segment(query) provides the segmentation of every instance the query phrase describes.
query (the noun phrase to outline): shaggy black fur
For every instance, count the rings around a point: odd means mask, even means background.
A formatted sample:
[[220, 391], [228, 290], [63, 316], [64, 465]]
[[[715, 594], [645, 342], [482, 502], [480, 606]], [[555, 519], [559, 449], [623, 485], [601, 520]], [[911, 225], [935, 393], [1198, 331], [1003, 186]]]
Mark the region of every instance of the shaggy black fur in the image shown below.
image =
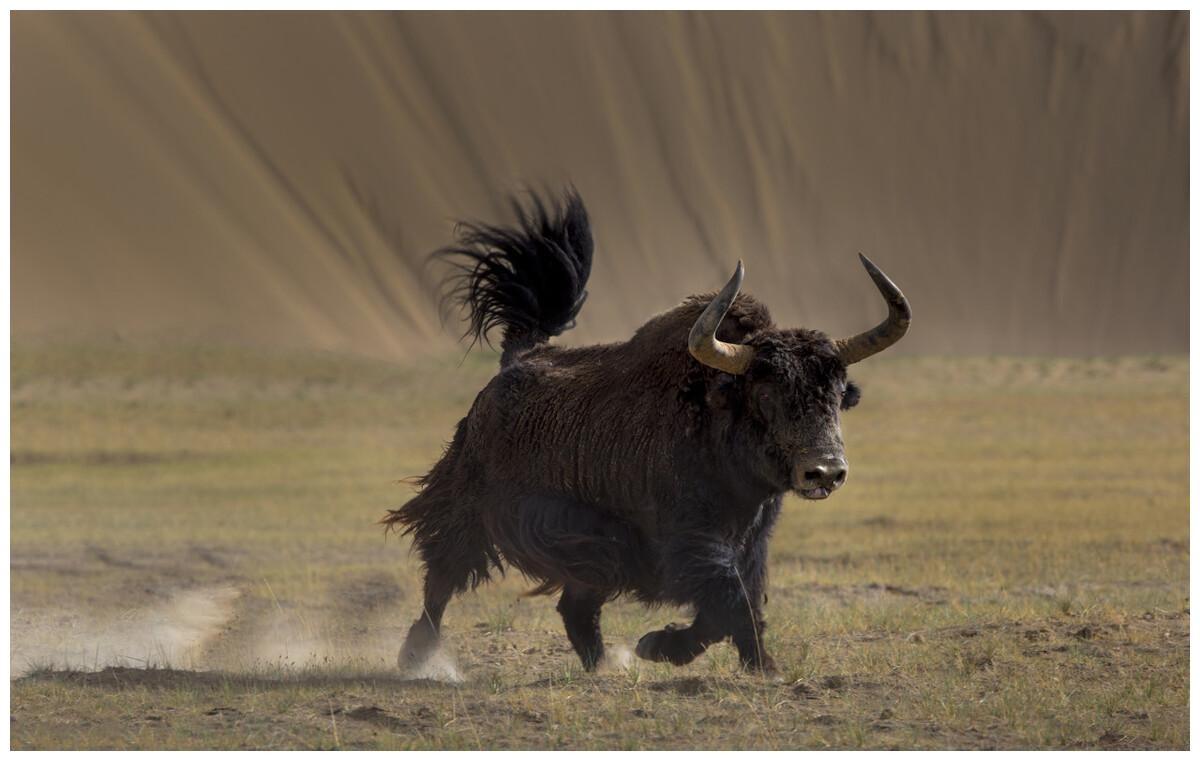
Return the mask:
[[648, 321], [627, 342], [571, 349], [547, 346], [547, 339], [570, 326], [583, 303], [593, 243], [583, 203], [573, 191], [551, 208], [535, 198], [529, 210], [517, 206], [518, 228], [467, 225], [456, 246], [439, 253], [458, 260], [461, 271], [453, 290], [469, 312], [471, 336], [484, 341], [490, 328], [503, 329], [501, 372], [480, 392], [441, 459], [420, 482], [420, 493], [383, 522], [410, 535], [426, 567], [425, 608], [400, 652], [403, 665], [421, 661], [437, 643], [443, 610], [453, 595], [489, 579], [490, 571], [509, 564], [539, 583], [534, 593], [563, 592], [558, 606], [569, 638], [586, 668], [594, 668], [604, 653], [599, 624], [602, 604], [623, 593], [647, 603], [689, 605], [696, 611], [692, 624], [649, 632], [637, 645], [638, 656], [685, 664], [715, 642], [731, 638], [747, 668], [768, 670], [772, 663], [762, 644], [768, 540], [787, 491], [806, 491], [812, 467], [842, 456], [839, 415], [860, 397], [826, 335], [814, 331], [777, 329], [764, 306], [748, 295], [738, 296], [718, 331], [721, 340], [753, 345], [757, 355], [745, 375], [731, 376], [698, 363], [687, 351], [687, 333], [713, 294], [689, 297], [681, 305]]
[[544, 341], [571, 327], [587, 296], [584, 289], [591, 270], [593, 244], [587, 212], [577, 192], [569, 190], [563, 202], [549, 207], [535, 195], [527, 211], [514, 199], [512, 205], [519, 224], [517, 229], [477, 223], [459, 223], [457, 244], [435, 252], [434, 256], [451, 261], [460, 272], [449, 280], [445, 297], [458, 301], [468, 310], [469, 326], [466, 335], [473, 336], [473, 342], [486, 341], [489, 330], [502, 327], [505, 356]]

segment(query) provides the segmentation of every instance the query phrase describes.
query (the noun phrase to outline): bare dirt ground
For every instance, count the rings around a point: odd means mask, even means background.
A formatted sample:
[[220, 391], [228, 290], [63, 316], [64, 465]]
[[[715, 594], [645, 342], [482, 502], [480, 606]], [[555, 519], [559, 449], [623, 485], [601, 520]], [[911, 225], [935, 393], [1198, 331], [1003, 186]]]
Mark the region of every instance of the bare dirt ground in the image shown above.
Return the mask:
[[14, 348], [12, 399], [12, 748], [1187, 748], [1188, 738], [1189, 591], [1187, 361], [1176, 357], [1098, 360], [884, 359], [862, 365], [863, 403], [843, 421], [852, 476], [844, 491], [822, 504], [788, 503], [772, 548], [767, 640], [783, 672], [775, 681], [741, 675], [728, 645], [681, 669], [635, 661], [628, 652], [641, 633], [687, 613], [618, 602], [604, 610], [610, 661], [594, 676], [580, 671], [549, 599], [522, 597], [531, 585], [515, 574], [451, 604], [444, 653], [424, 674], [404, 675], [394, 668], [395, 653], [419, 603], [419, 570], [404, 541], [384, 539], [375, 521], [409, 493], [399, 479], [424, 472], [494, 366], [493, 356], [452, 357], [421, 368], [309, 354], [270, 354], [211, 348], [151, 349], [117, 344]]

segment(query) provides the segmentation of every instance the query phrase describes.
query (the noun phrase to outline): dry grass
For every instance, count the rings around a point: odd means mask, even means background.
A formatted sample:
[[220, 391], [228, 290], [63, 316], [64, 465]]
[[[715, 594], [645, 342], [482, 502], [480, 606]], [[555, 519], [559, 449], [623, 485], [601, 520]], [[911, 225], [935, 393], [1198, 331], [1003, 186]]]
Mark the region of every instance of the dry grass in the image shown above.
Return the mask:
[[[374, 521], [409, 493], [395, 480], [424, 471], [494, 366], [493, 357], [446, 358], [422, 369], [315, 355], [266, 354], [213, 348], [147, 349], [116, 345], [15, 347], [12, 357], [12, 665], [12, 743], [13, 748], [985, 748], [1187, 748], [1188, 741], [1189, 592], [1187, 360], [878, 359], [861, 366], [864, 402], [844, 420], [852, 480], [840, 494], [822, 503], [789, 502], [772, 546], [768, 641], [784, 674], [772, 682], [740, 675], [731, 648], [721, 645], [687, 668], [615, 661], [595, 676], [581, 673], [548, 598], [521, 598], [528, 585], [517, 575], [454, 602], [447, 615], [449, 674], [463, 681], [404, 680], [391, 665], [404, 630], [419, 606], [419, 574], [404, 542], [384, 539]], [[605, 638], [615, 653], [682, 612], [618, 603], [605, 609]]]

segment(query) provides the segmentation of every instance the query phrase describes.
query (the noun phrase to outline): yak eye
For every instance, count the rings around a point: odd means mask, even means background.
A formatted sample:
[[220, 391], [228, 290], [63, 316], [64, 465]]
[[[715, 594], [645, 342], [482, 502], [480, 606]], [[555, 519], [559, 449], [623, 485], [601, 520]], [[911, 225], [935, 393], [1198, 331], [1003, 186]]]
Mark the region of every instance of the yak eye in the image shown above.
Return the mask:
[[775, 388], [769, 387], [761, 387], [756, 391], [755, 396], [758, 408], [765, 414], [769, 414], [773, 412], [776, 405], [777, 394]]
[[857, 405], [861, 397], [861, 392], [859, 387], [854, 382], [848, 382], [842, 396], [841, 407], [842, 410], [848, 410]]

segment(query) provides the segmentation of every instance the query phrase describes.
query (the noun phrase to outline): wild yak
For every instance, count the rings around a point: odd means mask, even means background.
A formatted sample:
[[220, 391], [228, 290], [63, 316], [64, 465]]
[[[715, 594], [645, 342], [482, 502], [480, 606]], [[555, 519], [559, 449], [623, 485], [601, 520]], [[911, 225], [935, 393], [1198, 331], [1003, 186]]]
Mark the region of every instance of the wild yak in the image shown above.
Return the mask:
[[763, 303], [739, 291], [743, 277], [742, 262], [720, 293], [688, 296], [680, 305], [647, 321], [628, 341], [574, 349], [547, 345], [549, 339], [572, 327], [584, 302], [594, 247], [588, 215], [578, 193], [568, 189], [563, 199], [547, 204], [534, 196], [526, 207], [513, 200], [518, 227], [460, 223], [456, 244], [434, 253], [458, 264], [449, 292], [467, 311], [473, 344], [497, 327], [502, 333], [500, 371], [478, 395], [439, 461], [418, 481], [420, 493], [398, 510], [390, 510], [382, 523], [410, 535], [425, 567], [423, 613], [410, 629], [399, 656], [402, 668], [422, 663], [437, 646], [444, 609], [455, 594], [479, 585], [507, 563], [540, 584], [531, 594], [562, 592], [557, 605], [569, 639], [587, 671], [595, 668], [604, 654], [599, 619], [603, 605], [624, 593], [644, 603], [690, 606], [696, 613], [690, 626], [670, 625], [642, 636], [635, 651], [643, 659], [686, 665], [714, 643], [731, 639], [745, 669], [771, 671], [774, 663], [763, 647], [767, 543], [786, 493], [824, 500], [848, 477], [838, 415], [858, 403], [860, 391], [847, 377], [846, 367], [890, 347], [906, 333], [911, 309], [899, 289], [865, 257], [859, 257], [888, 305], [889, 317], [875, 328], [849, 338], [833, 340], [817, 330], [777, 328]]

